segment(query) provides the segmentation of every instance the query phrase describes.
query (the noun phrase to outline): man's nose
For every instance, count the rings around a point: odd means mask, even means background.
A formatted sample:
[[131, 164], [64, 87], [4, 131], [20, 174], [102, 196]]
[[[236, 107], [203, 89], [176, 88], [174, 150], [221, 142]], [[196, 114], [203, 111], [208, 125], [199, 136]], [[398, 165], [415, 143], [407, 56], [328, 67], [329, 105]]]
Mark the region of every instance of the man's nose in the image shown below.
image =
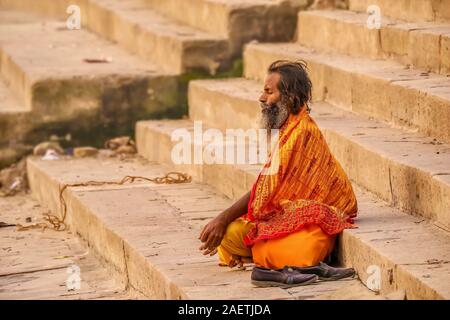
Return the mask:
[[265, 103], [267, 99], [266, 100], [265, 94], [262, 94], [259, 99], [260, 102]]

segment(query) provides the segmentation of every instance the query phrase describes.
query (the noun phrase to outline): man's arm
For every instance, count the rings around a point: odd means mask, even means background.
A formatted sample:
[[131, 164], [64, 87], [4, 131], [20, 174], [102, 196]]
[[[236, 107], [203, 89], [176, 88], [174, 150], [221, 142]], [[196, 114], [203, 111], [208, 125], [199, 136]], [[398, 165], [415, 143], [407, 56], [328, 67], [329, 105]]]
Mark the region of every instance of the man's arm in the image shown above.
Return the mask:
[[250, 197], [251, 192], [249, 191], [232, 205], [227, 209], [222, 212], [205, 226], [200, 234], [199, 238], [203, 243], [199, 250], [205, 250], [203, 254], [214, 254], [216, 249], [220, 244], [225, 234], [228, 225], [235, 220], [247, 212], [248, 204]]

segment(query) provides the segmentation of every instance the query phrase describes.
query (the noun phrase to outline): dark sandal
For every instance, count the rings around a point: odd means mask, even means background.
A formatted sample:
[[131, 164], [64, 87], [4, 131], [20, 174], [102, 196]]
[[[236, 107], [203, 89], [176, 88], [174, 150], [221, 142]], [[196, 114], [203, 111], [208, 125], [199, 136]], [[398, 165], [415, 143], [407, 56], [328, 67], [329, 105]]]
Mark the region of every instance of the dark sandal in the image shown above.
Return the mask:
[[302, 274], [298, 272], [294, 271], [290, 271], [286, 269], [279, 270], [267, 269], [258, 267], [254, 267], [252, 272], [251, 279], [252, 284], [259, 287], [277, 287], [288, 288], [292, 287], [308, 285], [317, 281], [319, 276], [310, 274]]

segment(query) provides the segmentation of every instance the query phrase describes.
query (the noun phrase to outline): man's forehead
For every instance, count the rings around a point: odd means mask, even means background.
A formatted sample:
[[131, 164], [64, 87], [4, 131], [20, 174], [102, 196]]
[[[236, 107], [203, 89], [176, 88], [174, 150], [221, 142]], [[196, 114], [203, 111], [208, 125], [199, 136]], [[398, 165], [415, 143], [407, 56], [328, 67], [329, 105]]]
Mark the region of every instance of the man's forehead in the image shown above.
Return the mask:
[[268, 73], [265, 78], [264, 86], [269, 88], [273, 88], [277, 87], [280, 75], [276, 72], [271, 72], [273, 73]]

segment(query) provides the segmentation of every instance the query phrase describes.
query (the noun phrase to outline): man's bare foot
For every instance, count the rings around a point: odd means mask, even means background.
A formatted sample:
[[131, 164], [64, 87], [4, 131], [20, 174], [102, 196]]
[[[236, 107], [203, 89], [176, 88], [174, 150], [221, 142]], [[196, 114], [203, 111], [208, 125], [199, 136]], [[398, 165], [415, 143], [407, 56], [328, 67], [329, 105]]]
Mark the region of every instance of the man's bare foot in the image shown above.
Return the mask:
[[238, 269], [242, 269], [246, 268], [244, 266], [245, 263], [253, 263], [253, 259], [250, 257], [243, 257], [235, 255], [232, 255], [232, 259], [230, 261], [228, 265], [231, 268], [237, 266]]

